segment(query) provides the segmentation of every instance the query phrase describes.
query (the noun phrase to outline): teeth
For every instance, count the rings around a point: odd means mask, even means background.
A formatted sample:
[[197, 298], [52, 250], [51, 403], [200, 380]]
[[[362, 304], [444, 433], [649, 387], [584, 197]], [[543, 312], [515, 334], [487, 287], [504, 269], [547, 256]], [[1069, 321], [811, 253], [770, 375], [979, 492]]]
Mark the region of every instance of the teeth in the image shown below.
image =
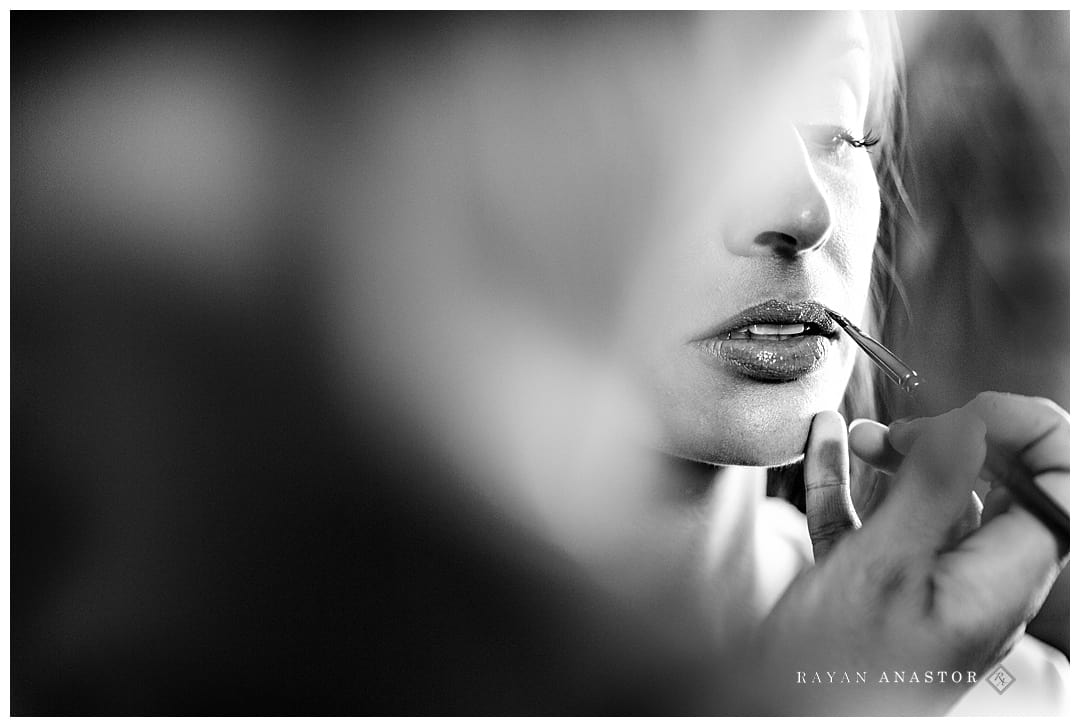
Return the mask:
[[748, 327], [748, 332], [754, 335], [798, 335], [804, 333], [808, 327], [804, 324], [800, 323], [794, 324], [755, 324]]

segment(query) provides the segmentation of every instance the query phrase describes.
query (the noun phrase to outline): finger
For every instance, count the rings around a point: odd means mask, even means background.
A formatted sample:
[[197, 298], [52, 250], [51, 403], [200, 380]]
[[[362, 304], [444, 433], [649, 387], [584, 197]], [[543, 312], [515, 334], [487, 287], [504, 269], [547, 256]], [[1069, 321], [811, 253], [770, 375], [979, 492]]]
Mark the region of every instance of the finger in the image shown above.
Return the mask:
[[1067, 512], [1069, 503], [1068, 476], [1041, 477], [1042, 473], [1067, 474], [1070, 468], [1070, 455], [1069, 446], [1070, 422], [1068, 414], [1053, 402], [1045, 399], [995, 392], [982, 392], [964, 407], [972, 411], [986, 423], [989, 453], [988, 464], [994, 477], [1005, 477], [1013, 467], [1013, 461], [1019, 461], [1035, 478], [1037, 485], [1055, 499]]
[[1010, 508], [1013, 502], [1012, 498], [1007, 488], [1000, 486], [998, 487], [992, 487], [988, 492], [985, 499], [982, 515], [982, 522], [987, 523]]
[[1046, 493], [1068, 493], [1070, 476], [1068, 471], [1045, 471], [1036, 476], [1019, 467], [1014, 467], [1011, 472], [993, 483], [991, 493], [1007, 490], [1009, 502], [1005, 510], [1024, 509], [1054, 535], [1063, 553], [1067, 553], [1069, 549], [1069, 517], [1067, 505], [1056, 504], [1055, 499]]
[[[995, 392], [983, 392], [962, 408], [983, 420], [987, 428], [988, 454], [980, 476], [985, 479], [1021, 487], [1011, 499], [1038, 514], [1063, 542], [1067, 539], [1069, 500], [1069, 418], [1066, 412], [1049, 400]], [[906, 448], [930, 420], [925, 419], [895, 424], [890, 429], [890, 441], [899, 449]], [[990, 517], [995, 516], [1001, 511], [996, 502]]]
[[956, 573], [964, 573], [987, 588], [989, 597], [1001, 612], [1013, 614], [1027, 620], [1033, 617], [1067, 560], [1066, 552], [1051, 532], [1041, 525], [1034, 516], [1022, 508], [1010, 507], [989, 520], [960, 544], [956, 550], [943, 557], [942, 564], [947, 568], [954, 567]]
[[911, 443], [909, 452], [893, 481], [891, 494], [880, 507], [880, 527], [886, 532], [877, 540], [898, 553], [937, 552], [950, 542], [958, 524], [963, 522], [971, 506], [971, 493], [985, 458], [985, 424], [973, 414], [960, 410], [954, 410], [926, 422], [917, 438]]
[[918, 417], [894, 421], [888, 426], [888, 438], [891, 445], [894, 449], [902, 454], [907, 454], [916, 440], [925, 429], [935, 419], [931, 417]]
[[[895, 474], [903, 462], [904, 456], [892, 446], [888, 439], [889, 428], [875, 421], [864, 419], [856, 419], [849, 426], [849, 444], [851, 451], [863, 461], [880, 471], [889, 474]], [[948, 539], [950, 543], [958, 542], [980, 525], [983, 508], [982, 503], [977, 494], [973, 491], [970, 498], [969, 506], [951, 530]]]
[[842, 536], [861, 526], [851, 499], [847, 431], [843, 417], [836, 411], [825, 411], [816, 415], [812, 422], [804, 459], [804, 472], [807, 520], [815, 558], [819, 562]]
[[[1070, 422], [1069, 415], [1055, 403], [1046, 399], [996, 392], [983, 392], [963, 407], [983, 420], [987, 428], [987, 443], [989, 447], [988, 467], [990, 476], [1001, 475], [1011, 458], [1017, 458], [1034, 474], [1049, 470], [1068, 470]], [[893, 423], [889, 429], [889, 441], [898, 452], [906, 453], [931, 418], [917, 418]]]
[[984, 509], [983, 504], [976, 492], [972, 491], [969, 496], [968, 503], [949, 531], [944, 542], [945, 549], [950, 549], [980, 527]]
[[861, 473], [856, 469], [852, 468], [852, 497], [858, 514], [864, 520], [874, 512], [887, 495], [887, 475], [894, 474], [902, 462], [903, 456], [892, 447], [887, 438], [888, 428], [877, 422], [866, 419], [855, 419], [849, 426], [849, 449], [860, 460], [866, 463], [875, 471]]
[[1068, 466], [1069, 415], [1055, 403], [1047, 399], [996, 392], [982, 392], [964, 407], [979, 416], [987, 423], [988, 444], [1010, 455], [1016, 455], [1033, 470]]
[[[935, 421], [938, 417], [922, 417], [894, 421], [888, 428], [888, 437], [889, 443], [902, 457], [909, 452], [915, 440]], [[991, 481], [995, 479], [995, 467], [991, 466], [991, 460], [995, 455], [988, 450], [986, 459], [979, 475], [980, 479]]]
[[849, 446], [852, 453], [879, 471], [894, 475], [899, 468], [903, 460], [903, 455], [893, 447], [888, 438], [889, 428], [878, 422], [866, 419], [855, 419], [849, 426]]

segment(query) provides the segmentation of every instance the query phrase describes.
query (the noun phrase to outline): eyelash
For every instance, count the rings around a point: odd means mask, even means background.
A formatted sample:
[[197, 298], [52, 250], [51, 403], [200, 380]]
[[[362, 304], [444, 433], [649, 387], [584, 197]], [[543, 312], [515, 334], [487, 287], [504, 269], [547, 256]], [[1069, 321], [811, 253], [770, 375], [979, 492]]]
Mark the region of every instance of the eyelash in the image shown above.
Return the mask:
[[864, 136], [858, 138], [849, 130], [841, 127], [823, 126], [805, 126], [804, 139], [820, 148], [835, 153], [839, 151], [839, 147], [842, 142], [852, 148], [860, 148], [869, 149], [880, 142], [880, 137], [871, 130]]
[[843, 129], [834, 134], [834, 139], [838, 139], [846, 143], [853, 148], [869, 148], [877, 145], [880, 141], [880, 137], [875, 134], [872, 130], [868, 131], [866, 135], [861, 138], [855, 138], [851, 132], [845, 129]]

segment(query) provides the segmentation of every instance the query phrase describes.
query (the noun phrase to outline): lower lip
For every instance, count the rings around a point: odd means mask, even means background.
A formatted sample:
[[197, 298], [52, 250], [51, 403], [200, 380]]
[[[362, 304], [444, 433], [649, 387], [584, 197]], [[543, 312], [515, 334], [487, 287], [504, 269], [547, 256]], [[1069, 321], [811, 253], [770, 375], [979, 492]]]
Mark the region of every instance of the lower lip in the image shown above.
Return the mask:
[[711, 338], [698, 343], [706, 353], [736, 372], [752, 379], [769, 382], [780, 382], [793, 381], [814, 371], [823, 364], [828, 353], [829, 338], [821, 335], [801, 335], [783, 339], [754, 338], [744, 339]]

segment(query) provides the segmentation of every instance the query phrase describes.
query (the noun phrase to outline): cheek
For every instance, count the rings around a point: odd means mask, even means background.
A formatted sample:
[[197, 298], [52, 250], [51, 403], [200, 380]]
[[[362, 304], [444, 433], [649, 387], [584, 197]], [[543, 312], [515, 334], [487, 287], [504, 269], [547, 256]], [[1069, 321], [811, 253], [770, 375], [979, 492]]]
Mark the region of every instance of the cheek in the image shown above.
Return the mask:
[[836, 246], [833, 252], [833, 259], [837, 269], [846, 280], [853, 306], [852, 313], [862, 309], [856, 306], [865, 300], [870, 285], [873, 256], [877, 241], [878, 228], [880, 221], [880, 195], [876, 177], [869, 159], [865, 159], [854, 172], [837, 181], [834, 198], [835, 210], [837, 218]]
[[862, 242], [862, 253], [866, 259], [870, 258], [876, 243], [879, 224], [881, 207], [880, 192], [876, 175], [870, 161], [866, 159], [866, 163], [862, 165], [856, 186], [854, 215], [855, 215], [859, 238]]

